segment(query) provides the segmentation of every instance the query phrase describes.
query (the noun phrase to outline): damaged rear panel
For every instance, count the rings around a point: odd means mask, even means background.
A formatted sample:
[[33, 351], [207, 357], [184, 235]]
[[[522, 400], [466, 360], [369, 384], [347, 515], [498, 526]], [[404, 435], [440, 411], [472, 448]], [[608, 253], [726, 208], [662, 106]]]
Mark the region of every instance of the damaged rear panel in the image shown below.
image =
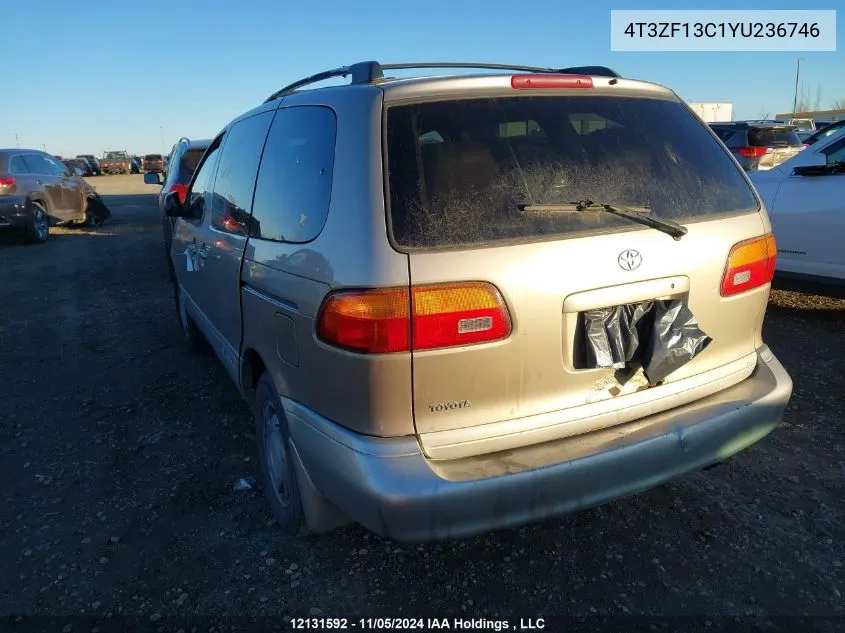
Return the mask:
[[[423, 449], [430, 458], [453, 458], [491, 452], [583, 433], [644, 417], [716, 392], [746, 378], [753, 371], [774, 260], [769, 224], [748, 181], [709, 131], [672, 93], [621, 80], [614, 91], [597, 83], [586, 89], [514, 91], [507, 78], [468, 78], [435, 97], [392, 102], [387, 89], [385, 123], [391, 238], [396, 249], [408, 253], [412, 288], [412, 343], [415, 426]], [[471, 83], [486, 82], [484, 98], [468, 98]]]

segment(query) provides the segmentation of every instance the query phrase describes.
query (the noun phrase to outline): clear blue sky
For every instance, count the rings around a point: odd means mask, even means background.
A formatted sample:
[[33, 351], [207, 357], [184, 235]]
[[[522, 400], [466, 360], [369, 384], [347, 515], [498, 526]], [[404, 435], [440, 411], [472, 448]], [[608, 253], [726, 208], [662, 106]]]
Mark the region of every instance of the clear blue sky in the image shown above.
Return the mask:
[[[841, 0], [745, 2], [627, 2], [532, 0], [321, 1], [310, 3], [281, 0], [182, 0], [138, 2], [115, 0], [20, 0], [3, 12], [0, 57], [4, 60], [0, 88], [0, 147], [14, 147], [17, 132], [22, 147], [43, 147], [54, 154], [94, 153], [99, 156], [105, 149], [125, 149], [133, 153], [165, 152], [179, 136], [211, 137], [232, 118], [257, 104], [277, 88], [304, 75], [360, 60], [400, 61], [463, 60], [550, 66], [592, 64], [608, 65], [626, 76], [650, 80], [669, 86], [689, 101], [733, 101], [735, 118], [752, 118], [792, 109], [797, 53], [610, 53], [610, 9], [833, 9], [845, 7]], [[801, 82], [812, 101], [821, 85], [823, 108], [835, 99], [845, 99], [845, 42], [839, 26], [836, 52], [803, 53]]]

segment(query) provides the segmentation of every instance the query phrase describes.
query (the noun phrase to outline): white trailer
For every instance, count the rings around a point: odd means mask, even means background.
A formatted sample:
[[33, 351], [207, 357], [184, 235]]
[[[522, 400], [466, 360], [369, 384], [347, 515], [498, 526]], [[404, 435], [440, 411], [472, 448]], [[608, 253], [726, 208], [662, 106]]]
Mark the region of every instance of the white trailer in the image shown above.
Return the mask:
[[718, 102], [696, 103], [691, 103], [688, 104], [696, 113], [701, 118], [707, 123], [718, 122], [725, 122], [733, 120], [733, 104], [729, 102]]

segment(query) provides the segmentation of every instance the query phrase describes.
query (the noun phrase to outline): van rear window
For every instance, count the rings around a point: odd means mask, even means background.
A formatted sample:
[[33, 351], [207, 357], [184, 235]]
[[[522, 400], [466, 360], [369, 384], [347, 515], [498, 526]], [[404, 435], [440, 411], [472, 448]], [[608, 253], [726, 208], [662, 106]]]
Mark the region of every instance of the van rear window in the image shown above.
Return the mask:
[[533, 213], [520, 212], [524, 205], [554, 205], [587, 200], [630, 207], [677, 221], [758, 210], [757, 200], [740, 171], [699, 120], [681, 104], [664, 100], [626, 97], [572, 97], [550, 96], [452, 100], [388, 107], [386, 118], [387, 152], [391, 231], [396, 244], [405, 247], [469, 246], [505, 240], [529, 240], [634, 226], [627, 221], [602, 211]]

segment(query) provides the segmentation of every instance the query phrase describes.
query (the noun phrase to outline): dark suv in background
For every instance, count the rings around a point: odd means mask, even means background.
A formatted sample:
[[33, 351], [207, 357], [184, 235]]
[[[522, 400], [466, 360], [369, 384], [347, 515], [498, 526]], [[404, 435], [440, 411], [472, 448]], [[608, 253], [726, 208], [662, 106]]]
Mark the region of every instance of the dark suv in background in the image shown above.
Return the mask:
[[89, 166], [88, 173], [85, 175], [98, 175], [96, 176], [102, 175], [102, 172], [99, 161], [94, 155], [77, 155], [75, 159], [83, 160], [87, 162]]
[[747, 171], [770, 169], [791, 158], [806, 147], [793, 125], [764, 121], [741, 121], [726, 123], [714, 123], [710, 126], [732, 153], [743, 168]]
[[101, 224], [110, 214], [93, 187], [82, 178], [75, 175], [59, 160], [41, 151], [24, 149], [0, 149], [0, 229], [21, 230], [30, 243], [42, 243], [48, 241], [50, 224], [66, 223], [96, 225]]
[[172, 233], [175, 219], [167, 216], [163, 210], [164, 198], [168, 193], [177, 192], [183, 202], [188, 185], [201, 158], [211, 143], [211, 139], [193, 140], [183, 137], [173, 147], [166, 163], [166, 169], [162, 176], [157, 172], [147, 170], [144, 176], [145, 184], [161, 185], [159, 201], [165, 252], [171, 275], [173, 274], [170, 252]]
[[163, 173], [165, 169], [165, 164], [164, 157], [160, 154], [148, 154], [143, 157], [142, 169], [146, 172]]

